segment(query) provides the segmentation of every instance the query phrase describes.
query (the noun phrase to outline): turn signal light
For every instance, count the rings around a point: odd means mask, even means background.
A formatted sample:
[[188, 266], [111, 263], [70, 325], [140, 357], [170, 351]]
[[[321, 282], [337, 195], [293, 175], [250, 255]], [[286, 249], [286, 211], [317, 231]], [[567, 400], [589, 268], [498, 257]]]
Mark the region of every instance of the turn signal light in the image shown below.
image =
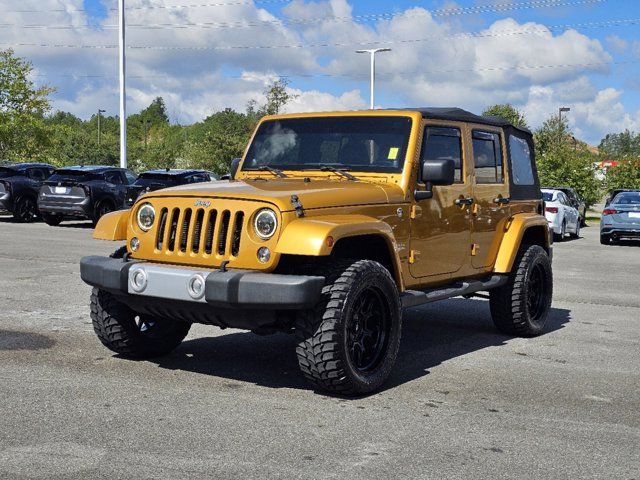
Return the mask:
[[602, 215], [613, 215], [618, 213], [618, 211], [614, 209], [611, 209], [607, 208], [603, 210]]
[[558, 208], [556, 207], [545, 207], [545, 210], [548, 212], [552, 213], [556, 213], [558, 212]]

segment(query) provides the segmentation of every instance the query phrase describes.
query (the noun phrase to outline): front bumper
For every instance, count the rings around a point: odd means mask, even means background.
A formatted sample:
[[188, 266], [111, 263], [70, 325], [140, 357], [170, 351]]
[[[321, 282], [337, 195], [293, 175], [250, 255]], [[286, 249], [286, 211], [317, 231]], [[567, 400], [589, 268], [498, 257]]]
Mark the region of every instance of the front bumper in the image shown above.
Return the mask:
[[[300, 275], [283, 275], [271, 273], [263, 273], [247, 270], [207, 270], [165, 265], [150, 262], [130, 261], [107, 257], [90, 256], [82, 258], [80, 262], [80, 274], [85, 283], [124, 297], [124, 303], [134, 305], [155, 304], [159, 301], [179, 304], [182, 308], [197, 307], [200, 311], [204, 308], [213, 310], [217, 307], [224, 309], [259, 310], [296, 310], [310, 308], [318, 302], [325, 282], [325, 277]], [[133, 280], [136, 273], [145, 278], [144, 289], [134, 285]], [[193, 281], [197, 278], [204, 286], [200, 292], [194, 292]]]

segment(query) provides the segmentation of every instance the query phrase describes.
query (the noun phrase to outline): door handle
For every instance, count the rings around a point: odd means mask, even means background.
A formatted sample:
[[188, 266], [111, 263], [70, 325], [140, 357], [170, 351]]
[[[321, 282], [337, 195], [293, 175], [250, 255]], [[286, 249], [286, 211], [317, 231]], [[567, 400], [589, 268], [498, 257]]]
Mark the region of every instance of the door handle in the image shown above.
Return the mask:
[[510, 199], [508, 198], [502, 197], [498, 197], [493, 199], [493, 202], [497, 204], [506, 204], [510, 203]]
[[457, 198], [454, 203], [459, 206], [466, 205], [471, 205], [474, 203], [474, 199], [472, 198]]

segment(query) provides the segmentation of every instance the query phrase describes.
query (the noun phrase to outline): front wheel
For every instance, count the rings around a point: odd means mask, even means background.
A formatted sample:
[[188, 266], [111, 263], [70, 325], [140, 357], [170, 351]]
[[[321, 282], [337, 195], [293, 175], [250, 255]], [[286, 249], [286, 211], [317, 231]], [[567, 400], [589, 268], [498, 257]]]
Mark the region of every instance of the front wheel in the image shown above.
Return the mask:
[[32, 222], [35, 218], [37, 214], [37, 206], [36, 201], [33, 197], [29, 196], [24, 196], [19, 199], [16, 203], [13, 213], [13, 217], [16, 222], [23, 223], [28, 223]]
[[321, 299], [314, 309], [299, 313], [296, 324], [298, 343], [296, 351], [300, 369], [310, 383], [321, 390], [347, 395], [359, 395], [368, 393], [380, 388], [389, 376], [396, 359], [400, 343], [402, 314], [398, 290], [388, 270], [377, 262], [366, 260], [340, 260], [329, 266], [325, 274], [326, 280]]
[[537, 245], [524, 245], [520, 250], [506, 284], [500, 287], [490, 290], [490, 309], [493, 321], [499, 330], [510, 335], [525, 336], [534, 336], [542, 334], [547, 321], [552, 299], [553, 284], [551, 263], [547, 252], [541, 247]]
[[91, 317], [94, 330], [102, 344], [114, 352], [130, 358], [150, 358], [167, 354], [176, 348], [188, 334], [191, 324], [184, 322], [152, 317], [136, 313], [110, 293], [100, 289], [94, 288], [91, 295]]
[[110, 201], [104, 200], [98, 203], [94, 210], [94, 214], [92, 220], [94, 227], [96, 226], [101, 217], [115, 210]]

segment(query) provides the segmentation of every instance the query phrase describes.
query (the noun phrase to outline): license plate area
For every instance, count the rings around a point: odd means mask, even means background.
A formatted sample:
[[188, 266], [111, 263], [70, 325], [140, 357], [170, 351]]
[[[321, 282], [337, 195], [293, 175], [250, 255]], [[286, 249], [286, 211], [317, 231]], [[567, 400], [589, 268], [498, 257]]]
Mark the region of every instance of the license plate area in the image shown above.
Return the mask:
[[55, 194], [68, 194], [70, 190], [68, 187], [63, 187], [57, 186], [53, 188]]
[[636, 218], [640, 219], [640, 212], [629, 212], [628, 214], [629, 218]]

